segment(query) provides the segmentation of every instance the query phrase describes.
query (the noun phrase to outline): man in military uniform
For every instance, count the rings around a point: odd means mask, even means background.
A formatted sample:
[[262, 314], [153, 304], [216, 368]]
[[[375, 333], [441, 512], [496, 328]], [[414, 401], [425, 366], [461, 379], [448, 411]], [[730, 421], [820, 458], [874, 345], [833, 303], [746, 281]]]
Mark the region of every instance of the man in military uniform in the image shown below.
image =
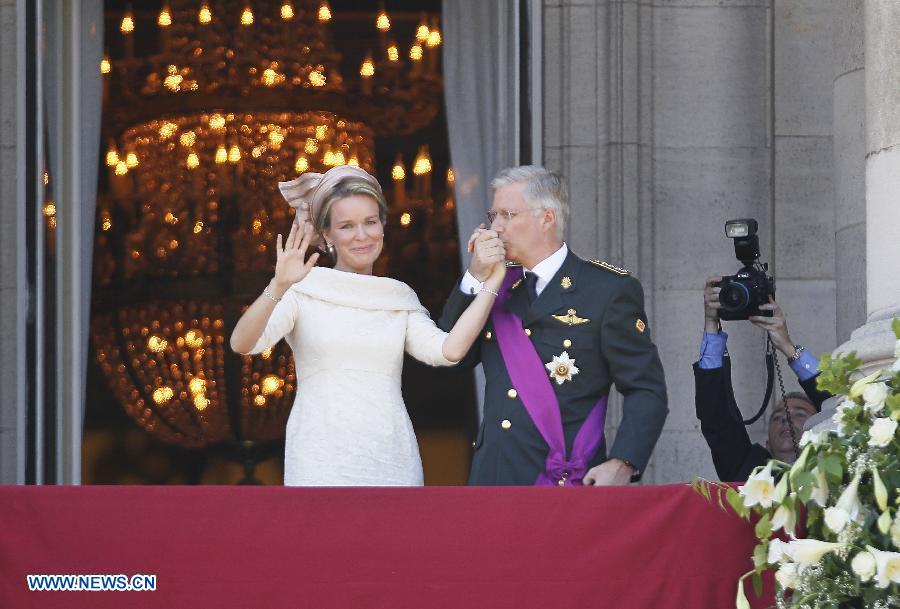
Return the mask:
[[[568, 213], [567, 193], [561, 177], [540, 167], [526, 166], [503, 170], [492, 182], [494, 197], [488, 217], [491, 226], [478, 228], [469, 243], [473, 255], [467, 273], [448, 299], [439, 326], [449, 329], [478, 292], [496, 260], [509, 259], [507, 279], [480, 338], [460, 365], [474, 366], [482, 362], [486, 379], [483, 419], [476, 440], [469, 484], [494, 485], [572, 484], [599, 485], [625, 484], [641, 478], [668, 412], [664, 374], [644, 311], [642, 286], [624, 270], [600, 261], [585, 261], [569, 251], [563, 239]], [[602, 432], [608, 392], [613, 383], [624, 398], [623, 418], [608, 456]]]

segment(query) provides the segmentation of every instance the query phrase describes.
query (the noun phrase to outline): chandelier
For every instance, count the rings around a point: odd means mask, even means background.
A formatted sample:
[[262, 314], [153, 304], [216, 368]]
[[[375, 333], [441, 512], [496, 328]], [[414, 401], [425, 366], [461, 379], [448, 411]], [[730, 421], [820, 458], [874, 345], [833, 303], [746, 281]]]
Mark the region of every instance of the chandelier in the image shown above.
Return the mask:
[[[104, 77], [104, 130], [106, 175], [99, 202], [94, 271], [95, 294], [91, 333], [96, 358], [118, 402], [140, 426], [167, 442], [197, 449], [222, 442], [245, 447], [280, 441], [297, 388], [290, 349], [282, 342], [256, 357], [231, 354], [226, 339], [237, 318], [270, 278], [273, 268], [275, 235], [289, 230], [293, 212], [277, 192], [277, 184], [306, 171], [321, 171], [346, 163], [375, 172], [374, 141], [380, 135], [410, 134], [430, 123], [439, 111], [442, 80], [437, 69], [441, 39], [436, 19], [423, 14], [408, 45], [401, 48], [393, 35], [393, 23], [383, 7], [371, 16], [376, 52], [361, 57], [358, 72], [346, 78], [341, 73], [342, 58], [331, 40], [332, 9], [328, 2], [201, 1], [164, 2], [156, 15], [135, 14], [130, 8], [116, 18], [120, 29], [100, 67]], [[411, 214], [430, 205], [431, 161], [424, 146], [412, 164], [413, 188], [406, 188], [406, 170], [399, 156], [392, 167], [391, 212], [400, 226], [409, 225]], [[152, 35], [137, 38], [141, 28], [152, 29]]]

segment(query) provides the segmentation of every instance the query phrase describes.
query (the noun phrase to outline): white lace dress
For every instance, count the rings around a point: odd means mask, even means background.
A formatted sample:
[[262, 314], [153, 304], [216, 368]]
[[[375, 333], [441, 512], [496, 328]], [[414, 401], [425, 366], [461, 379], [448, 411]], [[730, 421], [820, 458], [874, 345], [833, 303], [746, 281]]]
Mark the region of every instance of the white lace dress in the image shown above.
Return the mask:
[[431, 366], [452, 365], [441, 353], [446, 333], [437, 328], [409, 285], [389, 278], [361, 275], [316, 266], [304, 280], [292, 286], [277, 305], [252, 353], [259, 353], [285, 338], [293, 352], [298, 382], [297, 396], [287, 422], [284, 484], [295, 486], [410, 486], [423, 484], [423, 473], [417, 442], [401, 393], [401, 376], [404, 352]]

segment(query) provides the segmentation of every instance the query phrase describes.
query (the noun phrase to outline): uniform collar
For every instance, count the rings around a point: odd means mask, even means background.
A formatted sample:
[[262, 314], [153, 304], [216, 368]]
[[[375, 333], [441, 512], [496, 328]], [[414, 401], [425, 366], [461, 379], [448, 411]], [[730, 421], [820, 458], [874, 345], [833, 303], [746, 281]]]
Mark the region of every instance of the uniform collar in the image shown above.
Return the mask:
[[568, 249], [565, 241], [559, 249], [549, 256], [535, 265], [534, 269], [528, 269], [522, 268], [527, 272], [532, 272], [537, 275], [536, 291], [539, 295], [547, 284], [557, 273], [565, 261], [568, 254]]

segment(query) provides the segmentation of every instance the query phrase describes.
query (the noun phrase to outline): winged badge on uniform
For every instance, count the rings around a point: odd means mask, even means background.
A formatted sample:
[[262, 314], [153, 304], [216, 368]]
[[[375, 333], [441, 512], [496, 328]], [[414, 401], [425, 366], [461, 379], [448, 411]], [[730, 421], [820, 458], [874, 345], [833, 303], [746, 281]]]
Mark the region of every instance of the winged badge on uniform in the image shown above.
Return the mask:
[[575, 309], [569, 309], [566, 315], [553, 315], [552, 317], [563, 323], [564, 323], [570, 326], [574, 325], [578, 325], [590, 322], [590, 319], [586, 318], [579, 317]]

